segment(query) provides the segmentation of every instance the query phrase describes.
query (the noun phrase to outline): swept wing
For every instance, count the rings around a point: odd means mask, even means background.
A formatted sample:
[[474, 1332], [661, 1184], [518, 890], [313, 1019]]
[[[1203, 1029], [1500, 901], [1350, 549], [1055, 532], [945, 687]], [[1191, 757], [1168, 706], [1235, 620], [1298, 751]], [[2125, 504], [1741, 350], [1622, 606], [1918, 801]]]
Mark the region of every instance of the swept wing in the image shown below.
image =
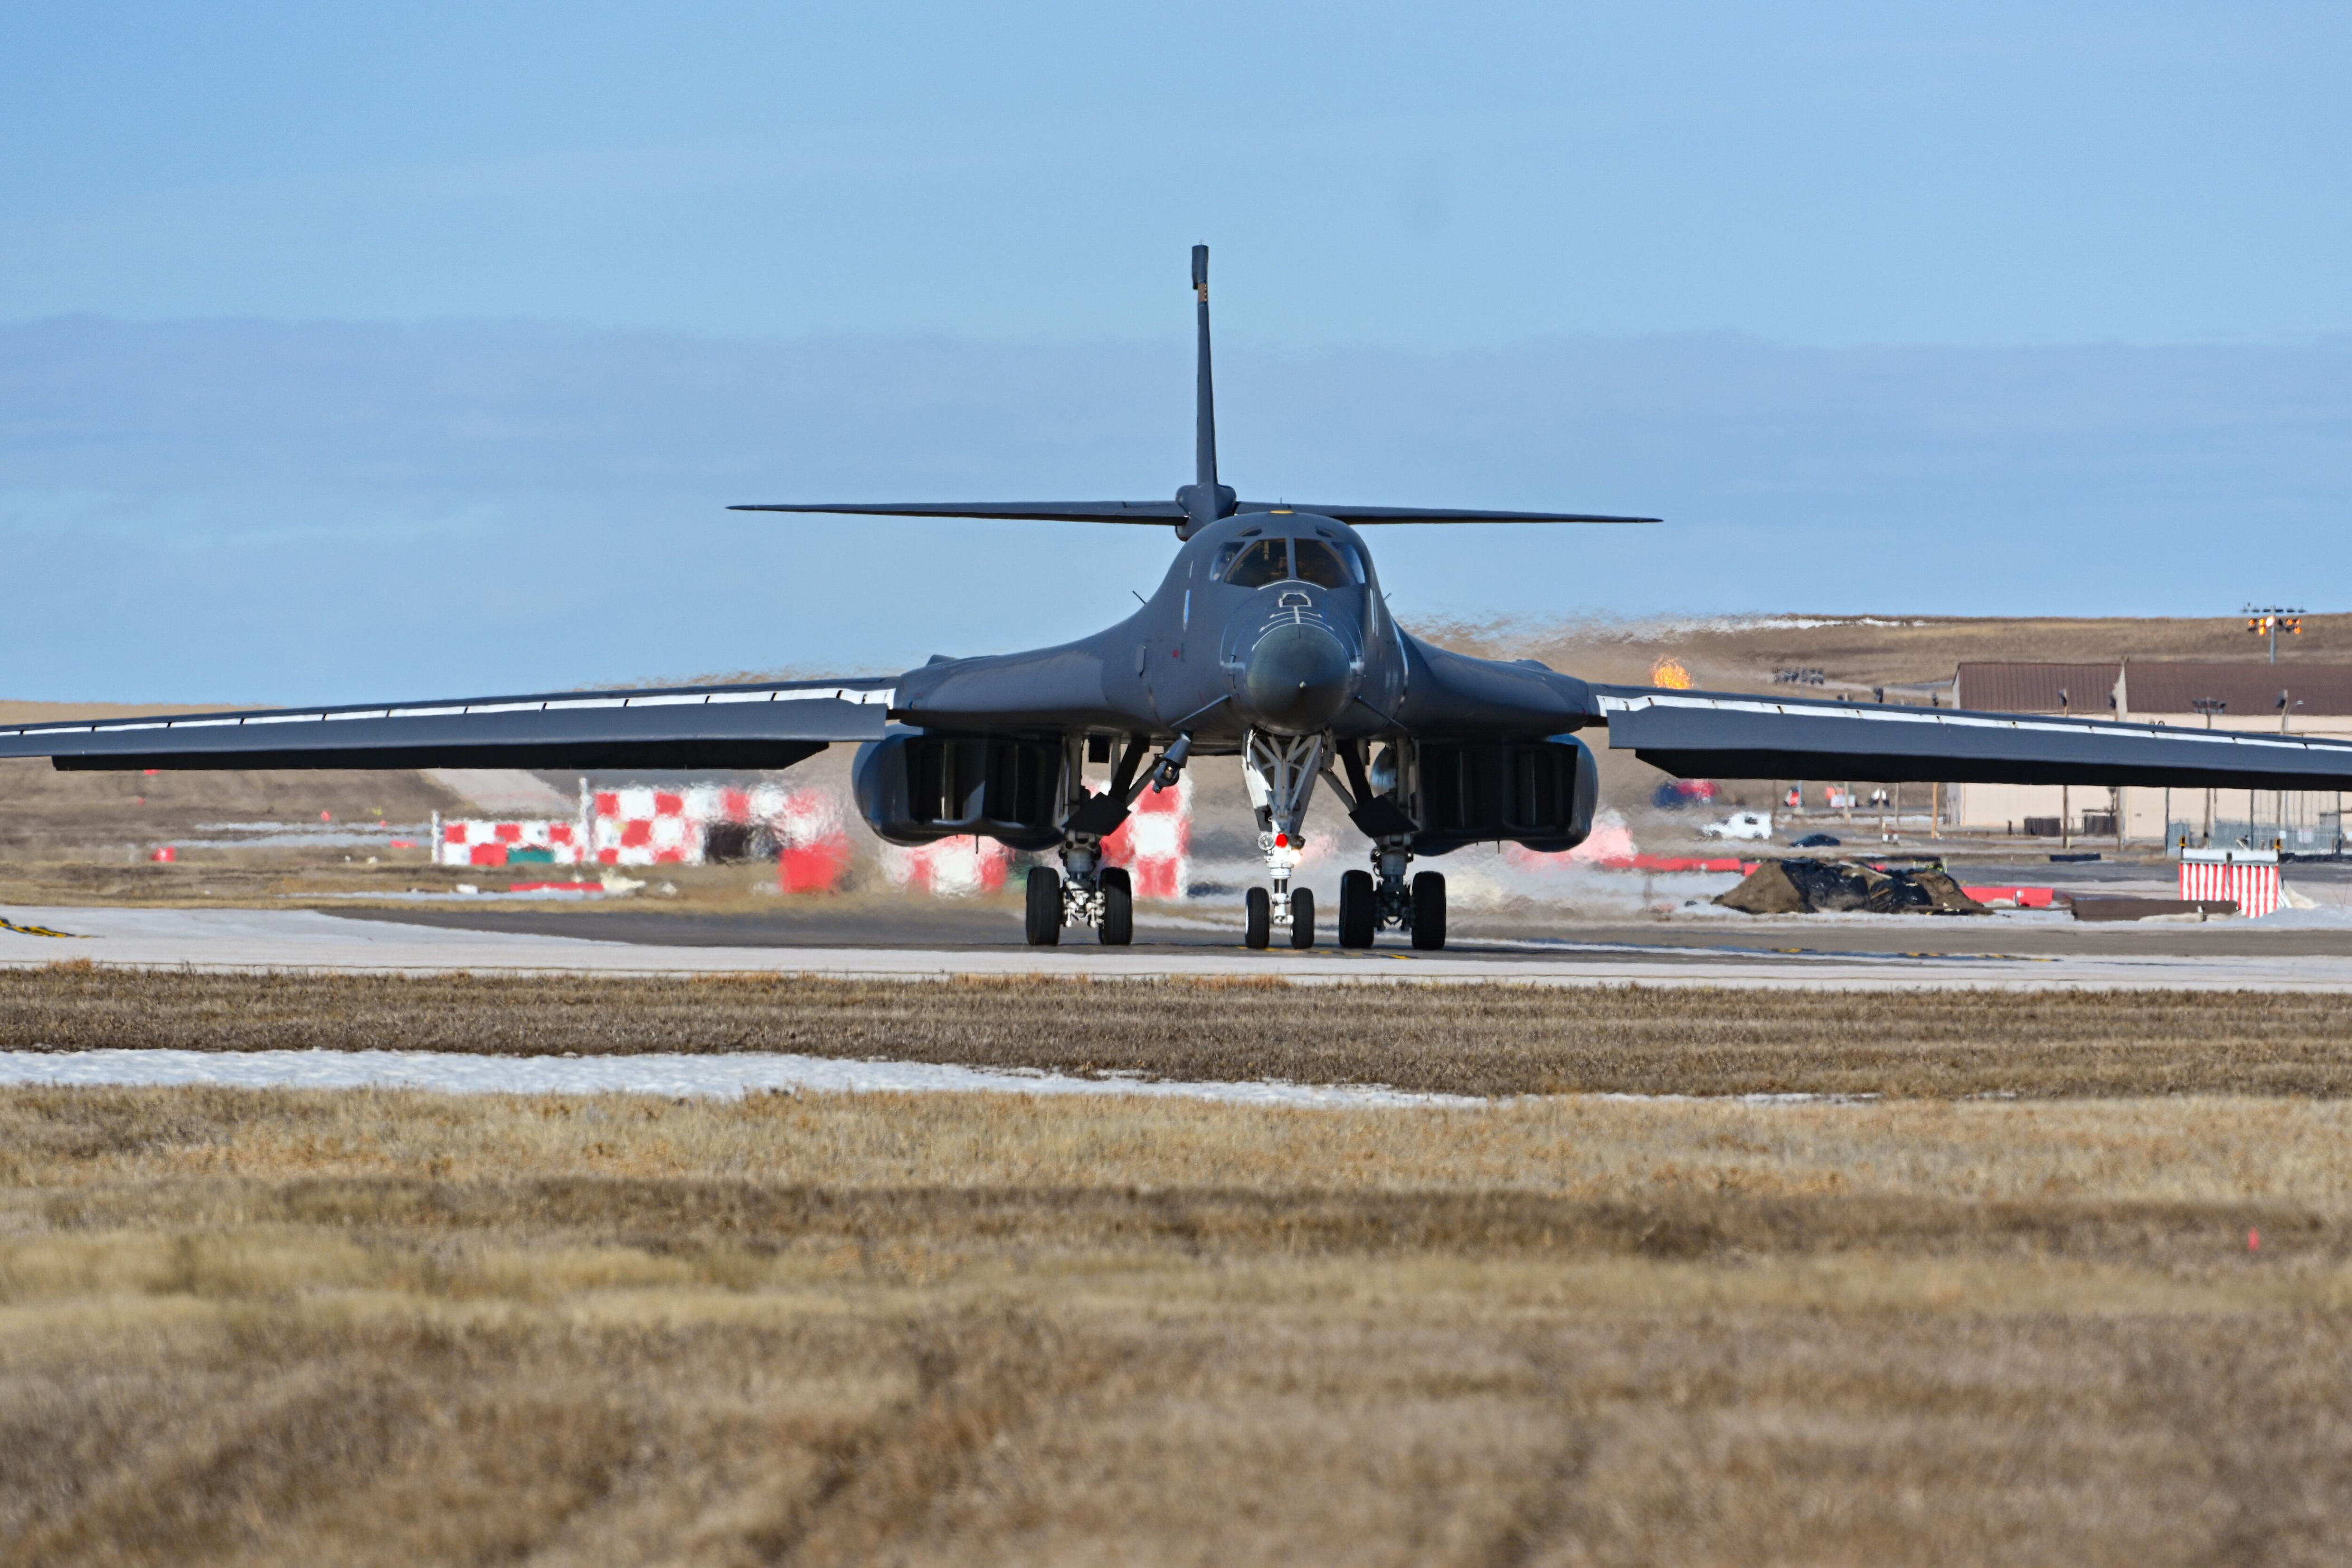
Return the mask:
[[1609, 726], [1610, 744], [1676, 776], [1760, 779], [1843, 778], [1885, 782], [1928, 781], [2310, 790], [2352, 789], [2352, 741], [2037, 715], [2021, 715], [1596, 685], [1592, 694]]
[[782, 768], [835, 743], [880, 737], [894, 694], [891, 678], [688, 686], [212, 713], [0, 727], [0, 758], [50, 758], [58, 769], [388, 768], [427, 767]]

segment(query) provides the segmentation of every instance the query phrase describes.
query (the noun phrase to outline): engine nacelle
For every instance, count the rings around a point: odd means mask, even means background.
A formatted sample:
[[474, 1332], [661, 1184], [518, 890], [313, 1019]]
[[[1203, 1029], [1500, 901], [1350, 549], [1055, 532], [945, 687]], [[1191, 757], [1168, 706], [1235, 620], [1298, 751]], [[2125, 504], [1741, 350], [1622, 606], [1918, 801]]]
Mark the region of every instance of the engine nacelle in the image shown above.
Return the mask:
[[1044, 850], [1061, 842], [1064, 749], [1058, 741], [902, 734], [861, 746], [853, 769], [854, 794], [861, 815], [880, 837], [895, 844], [914, 845], [961, 835], [989, 836], [1016, 850]]
[[1573, 849], [1589, 836], [1599, 796], [1598, 763], [1581, 740], [1565, 737], [1538, 742], [1496, 743], [1423, 741], [1417, 747], [1415, 817], [1421, 826], [1413, 843], [1417, 852], [1437, 854], [1472, 843], [1510, 841], [1544, 853]]

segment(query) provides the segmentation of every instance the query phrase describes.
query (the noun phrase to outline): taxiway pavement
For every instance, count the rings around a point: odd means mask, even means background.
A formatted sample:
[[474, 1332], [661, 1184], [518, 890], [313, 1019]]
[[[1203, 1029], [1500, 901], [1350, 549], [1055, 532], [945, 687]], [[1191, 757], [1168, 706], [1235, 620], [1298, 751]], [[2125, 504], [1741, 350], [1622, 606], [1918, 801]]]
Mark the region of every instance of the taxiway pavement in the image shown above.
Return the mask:
[[0, 909], [0, 965], [25, 967], [79, 958], [122, 966], [386, 972], [782, 973], [912, 978], [961, 975], [1056, 975], [1098, 978], [1281, 976], [1298, 981], [1493, 981], [1559, 985], [1625, 984], [1891, 989], [2102, 988], [2352, 991], [2352, 925], [2244, 923], [2088, 929], [2050, 914], [1963, 921], [1857, 916], [1552, 927], [1538, 936], [1509, 936], [1474, 917], [1446, 951], [1423, 954], [1390, 939], [1369, 952], [1242, 949], [1237, 930], [1210, 918], [1139, 916], [1136, 946], [1106, 949], [1077, 931], [1055, 949], [1033, 949], [1017, 942], [1017, 916], [993, 907], [927, 910], [913, 936], [886, 905], [730, 915], [646, 909], [296, 909], [62, 907]]

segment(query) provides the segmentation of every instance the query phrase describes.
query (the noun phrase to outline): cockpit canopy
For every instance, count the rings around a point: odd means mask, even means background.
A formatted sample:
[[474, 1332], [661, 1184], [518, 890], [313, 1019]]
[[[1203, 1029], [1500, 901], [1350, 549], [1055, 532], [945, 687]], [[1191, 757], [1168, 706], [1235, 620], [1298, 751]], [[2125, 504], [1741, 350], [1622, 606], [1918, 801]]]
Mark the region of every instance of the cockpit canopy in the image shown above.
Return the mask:
[[1265, 538], [1229, 541], [1220, 549], [1213, 573], [1232, 586], [1253, 590], [1283, 581], [1297, 580], [1329, 589], [1348, 588], [1365, 581], [1362, 563], [1354, 547], [1341, 539], [1307, 538]]

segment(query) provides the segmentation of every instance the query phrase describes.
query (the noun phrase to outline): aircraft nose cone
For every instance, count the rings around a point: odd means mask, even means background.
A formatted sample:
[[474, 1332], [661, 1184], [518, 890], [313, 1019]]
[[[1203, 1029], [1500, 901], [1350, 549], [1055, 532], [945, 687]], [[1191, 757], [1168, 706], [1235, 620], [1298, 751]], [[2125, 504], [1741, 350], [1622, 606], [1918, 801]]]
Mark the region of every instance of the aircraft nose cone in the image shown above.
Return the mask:
[[1356, 682], [1345, 647], [1328, 630], [1315, 624], [1295, 623], [1276, 626], [1262, 636], [1249, 653], [1243, 679], [1243, 698], [1257, 721], [1268, 729], [1289, 734], [1311, 734], [1328, 727], [1350, 700]]

